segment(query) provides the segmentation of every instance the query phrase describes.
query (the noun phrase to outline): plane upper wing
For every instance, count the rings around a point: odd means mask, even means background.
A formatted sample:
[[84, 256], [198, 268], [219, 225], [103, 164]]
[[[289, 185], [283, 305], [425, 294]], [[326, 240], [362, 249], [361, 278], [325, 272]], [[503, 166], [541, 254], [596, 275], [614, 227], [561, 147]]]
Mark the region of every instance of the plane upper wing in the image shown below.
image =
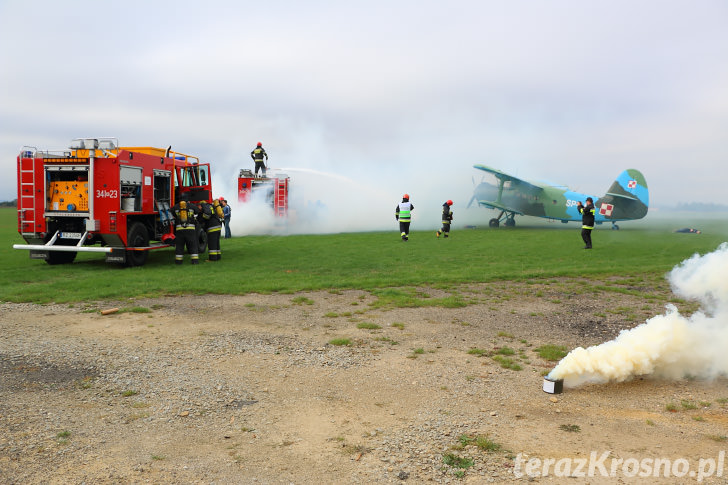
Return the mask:
[[518, 185], [521, 190], [531, 192], [539, 192], [543, 190], [543, 187], [524, 180], [501, 171], [481, 164], [475, 164], [474, 168], [493, 174], [497, 179], [503, 182], [511, 182], [511, 189]]

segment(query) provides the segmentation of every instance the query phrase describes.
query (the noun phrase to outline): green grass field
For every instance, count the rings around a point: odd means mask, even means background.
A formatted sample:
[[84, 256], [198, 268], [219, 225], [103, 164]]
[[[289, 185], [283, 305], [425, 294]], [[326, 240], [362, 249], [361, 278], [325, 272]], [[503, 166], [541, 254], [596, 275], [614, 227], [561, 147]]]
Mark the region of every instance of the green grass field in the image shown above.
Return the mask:
[[[152, 251], [146, 265], [138, 268], [125, 268], [105, 263], [101, 254], [81, 253], [73, 264], [52, 266], [38, 260], [30, 260], [27, 251], [13, 249], [12, 245], [24, 242], [17, 232], [16, 210], [0, 208], [0, 254], [2, 258], [0, 300], [12, 302], [74, 302], [184, 294], [232, 294], [284, 292], [291, 293], [303, 290], [364, 289], [421, 286], [449, 288], [459, 284], [505, 280], [519, 281], [558, 277], [580, 277], [661, 278], [676, 265], [693, 254], [714, 251], [728, 236], [725, 219], [679, 221], [672, 219], [624, 223], [620, 231], [612, 231], [607, 225], [597, 227], [593, 235], [595, 250], [583, 251], [578, 224], [544, 224], [520, 217], [518, 227], [494, 229], [462, 229], [454, 226], [450, 240], [436, 239], [433, 231], [411, 233], [410, 242], [401, 242], [397, 231], [324, 235], [240, 237], [222, 241], [223, 261], [215, 263], [205, 262], [193, 267], [186, 258], [184, 266], [176, 266], [172, 249]], [[674, 234], [673, 229], [691, 224], [704, 230], [700, 235]], [[484, 225], [489, 215], [484, 212]]]

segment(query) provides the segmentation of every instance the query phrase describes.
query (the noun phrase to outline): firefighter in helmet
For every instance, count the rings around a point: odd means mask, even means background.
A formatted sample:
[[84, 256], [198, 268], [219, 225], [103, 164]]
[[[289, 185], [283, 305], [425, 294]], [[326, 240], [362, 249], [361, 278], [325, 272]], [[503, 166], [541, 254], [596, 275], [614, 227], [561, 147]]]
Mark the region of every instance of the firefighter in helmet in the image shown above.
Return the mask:
[[219, 200], [215, 199], [211, 205], [204, 201], [200, 203], [201, 210], [198, 219], [207, 233], [209, 261], [217, 261], [221, 259], [220, 239], [222, 226], [222, 222], [224, 218], [222, 207]]
[[453, 202], [452, 200], [448, 200], [443, 204], [442, 217], [442, 229], [435, 232], [438, 239], [442, 233], [445, 238], [449, 237], [451, 222], [453, 219], [453, 213], [450, 209], [450, 206], [452, 206]]
[[266, 165], [264, 161], [268, 160], [268, 156], [265, 150], [262, 146], [262, 142], [258, 142], [256, 148], [251, 151], [251, 157], [255, 163], [255, 175], [257, 176], [259, 169], [262, 169], [262, 176], [266, 178]]
[[586, 205], [583, 205], [581, 201], [577, 201], [577, 208], [580, 214], [582, 214], [582, 228], [581, 235], [585, 244], [584, 249], [592, 249], [592, 244], [591, 233], [594, 227], [595, 217], [595, 206], [591, 197], [586, 197]]
[[185, 247], [190, 255], [192, 264], [199, 264], [198, 243], [196, 227], [196, 218], [198, 211], [197, 206], [187, 200], [188, 198], [183, 194], [180, 201], [172, 209], [175, 221], [175, 264], [181, 265], [183, 263]]
[[403, 241], [408, 241], [408, 237], [411, 218], [411, 212], [414, 208], [413, 204], [409, 200], [409, 194], [404, 194], [402, 198], [402, 202], [397, 205], [395, 217], [399, 222], [401, 237]]

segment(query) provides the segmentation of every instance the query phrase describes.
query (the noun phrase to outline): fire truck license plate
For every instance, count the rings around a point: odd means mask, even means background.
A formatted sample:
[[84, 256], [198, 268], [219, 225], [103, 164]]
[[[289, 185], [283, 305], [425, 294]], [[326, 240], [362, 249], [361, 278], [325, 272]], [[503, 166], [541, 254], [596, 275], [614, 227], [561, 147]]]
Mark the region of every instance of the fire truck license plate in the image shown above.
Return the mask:
[[59, 237], [65, 239], [79, 239], [82, 237], [82, 233], [68, 232], [64, 232], [59, 234]]

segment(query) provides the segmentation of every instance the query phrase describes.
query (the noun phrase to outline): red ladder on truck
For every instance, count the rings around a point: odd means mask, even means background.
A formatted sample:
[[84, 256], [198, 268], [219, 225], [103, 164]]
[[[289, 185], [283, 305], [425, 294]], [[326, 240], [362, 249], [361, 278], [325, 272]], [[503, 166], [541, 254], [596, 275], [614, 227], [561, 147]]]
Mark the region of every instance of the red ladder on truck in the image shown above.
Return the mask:
[[276, 180], [274, 192], [274, 214], [278, 217], [287, 217], [288, 201], [288, 178], [278, 178]]
[[31, 150], [27, 147], [23, 147], [20, 159], [18, 177], [19, 189], [18, 210], [19, 232], [23, 235], [33, 235], [35, 231], [34, 225], [35, 215], [35, 193], [34, 189], [35, 185], [35, 149]]

